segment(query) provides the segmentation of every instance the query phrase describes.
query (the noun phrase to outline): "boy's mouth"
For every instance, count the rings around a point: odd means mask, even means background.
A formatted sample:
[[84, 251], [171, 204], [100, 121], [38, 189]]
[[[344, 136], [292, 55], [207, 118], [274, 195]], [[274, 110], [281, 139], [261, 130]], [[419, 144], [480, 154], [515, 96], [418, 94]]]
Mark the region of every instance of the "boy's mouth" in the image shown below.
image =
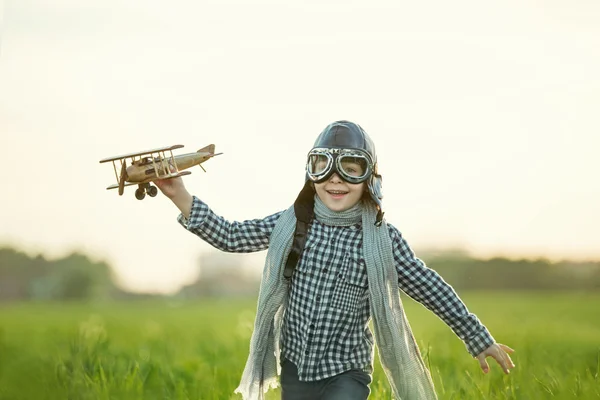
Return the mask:
[[347, 191], [335, 190], [326, 190], [326, 192], [332, 196], [332, 197], [337, 199], [340, 198], [341, 198], [347, 194], [349, 193]]

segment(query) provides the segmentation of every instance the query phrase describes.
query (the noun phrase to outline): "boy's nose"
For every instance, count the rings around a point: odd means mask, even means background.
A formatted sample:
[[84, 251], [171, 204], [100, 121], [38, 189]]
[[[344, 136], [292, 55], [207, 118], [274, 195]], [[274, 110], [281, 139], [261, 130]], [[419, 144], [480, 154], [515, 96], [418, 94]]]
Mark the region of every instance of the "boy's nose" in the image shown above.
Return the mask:
[[342, 181], [342, 180], [335, 171], [331, 176], [330, 179], [331, 182], [338, 182]]

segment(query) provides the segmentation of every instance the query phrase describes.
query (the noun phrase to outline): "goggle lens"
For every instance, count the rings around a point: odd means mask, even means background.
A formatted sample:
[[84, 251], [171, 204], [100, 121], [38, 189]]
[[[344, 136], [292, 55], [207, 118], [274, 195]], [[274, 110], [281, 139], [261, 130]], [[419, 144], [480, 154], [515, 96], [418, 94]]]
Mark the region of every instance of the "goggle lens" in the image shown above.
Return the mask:
[[360, 178], [364, 176], [367, 170], [367, 160], [362, 157], [348, 156], [343, 156], [338, 160], [341, 173], [351, 177]]
[[324, 154], [313, 154], [309, 156], [307, 168], [308, 168], [308, 173], [313, 175], [317, 175], [321, 174], [327, 170], [331, 168], [332, 161], [331, 157]]

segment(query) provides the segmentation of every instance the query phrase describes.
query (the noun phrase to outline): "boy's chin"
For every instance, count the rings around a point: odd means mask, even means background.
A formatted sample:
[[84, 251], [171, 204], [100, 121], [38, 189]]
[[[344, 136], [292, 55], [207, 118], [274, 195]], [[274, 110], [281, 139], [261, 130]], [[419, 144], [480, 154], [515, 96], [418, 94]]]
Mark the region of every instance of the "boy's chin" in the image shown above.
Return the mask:
[[341, 212], [346, 211], [354, 206], [354, 204], [351, 205], [334, 203], [328, 202], [322, 202], [332, 211], [337, 212]]
[[337, 201], [328, 196], [327, 193], [321, 196], [321, 193], [317, 193], [317, 195], [325, 206], [332, 211], [336, 212], [340, 212], [345, 211], [350, 209], [360, 202], [360, 198], [356, 201], [352, 202], [351, 199], [346, 198], [341, 201]]

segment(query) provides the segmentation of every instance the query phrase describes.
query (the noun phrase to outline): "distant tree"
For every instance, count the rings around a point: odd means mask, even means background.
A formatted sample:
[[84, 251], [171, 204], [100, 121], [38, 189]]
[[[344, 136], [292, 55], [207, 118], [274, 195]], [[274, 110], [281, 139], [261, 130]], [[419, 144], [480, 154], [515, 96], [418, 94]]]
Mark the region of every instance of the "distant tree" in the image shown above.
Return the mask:
[[58, 280], [58, 297], [62, 299], [86, 299], [102, 297], [107, 297], [114, 286], [111, 279], [110, 267], [104, 262], [95, 263], [86, 256], [78, 253], [74, 253], [66, 257], [55, 261], [52, 266], [53, 272], [50, 277]]
[[114, 283], [110, 266], [104, 262], [94, 262], [84, 255], [79, 253], [73, 253], [63, 258], [50, 261], [40, 255], [32, 257], [14, 248], [0, 248], [0, 300], [22, 300], [27, 299], [52, 300], [106, 298], [115, 292], [116, 287]]
[[31, 258], [24, 253], [12, 248], [5, 247], [0, 249], [0, 298], [6, 300], [15, 300], [28, 297], [28, 283], [34, 271], [33, 262]]

